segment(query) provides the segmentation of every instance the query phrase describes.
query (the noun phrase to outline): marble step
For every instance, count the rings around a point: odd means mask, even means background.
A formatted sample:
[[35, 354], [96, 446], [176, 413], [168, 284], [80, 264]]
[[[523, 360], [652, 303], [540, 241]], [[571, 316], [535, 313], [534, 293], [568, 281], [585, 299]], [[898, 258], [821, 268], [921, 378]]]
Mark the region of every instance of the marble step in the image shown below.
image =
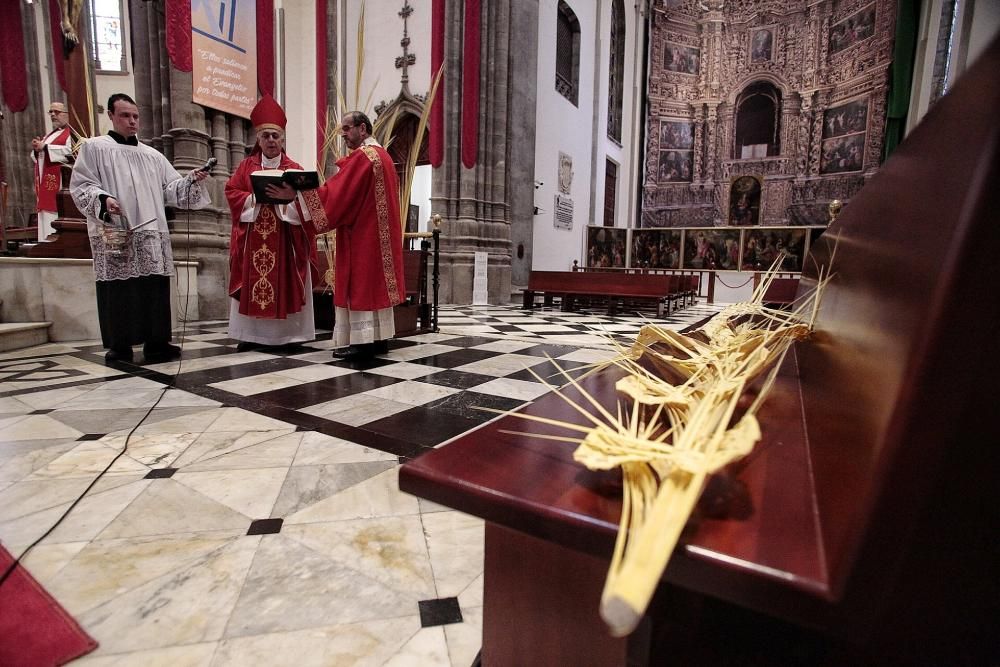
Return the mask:
[[18, 349], [47, 343], [49, 339], [49, 330], [52, 322], [33, 322], [29, 323], [0, 323], [0, 352]]

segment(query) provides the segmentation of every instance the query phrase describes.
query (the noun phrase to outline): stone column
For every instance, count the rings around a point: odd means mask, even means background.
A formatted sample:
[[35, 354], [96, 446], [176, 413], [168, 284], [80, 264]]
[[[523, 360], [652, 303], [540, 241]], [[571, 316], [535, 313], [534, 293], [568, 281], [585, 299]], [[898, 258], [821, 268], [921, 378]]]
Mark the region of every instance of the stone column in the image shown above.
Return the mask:
[[717, 138], [719, 133], [719, 126], [718, 103], [711, 103], [707, 105], [705, 144], [706, 165], [705, 170], [705, 180], [710, 184], [717, 178], [716, 170], [717, 158], [720, 151]]
[[812, 121], [812, 93], [800, 93], [800, 110], [798, 119], [796, 155], [796, 177], [801, 178], [806, 176], [808, 172], [810, 149], [810, 140]]
[[797, 96], [790, 95], [782, 99], [779, 134], [781, 143], [780, 154], [783, 157], [792, 157], [796, 155], [796, 149], [798, 129], [799, 102]]
[[[511, 291], [511, 198], [508, 149], [516, 122], [523, 137], [525, 119], [513, 119], [527, 108], [522, 99], [514, 106], [510, 88], [512, 3], [508, 0], [481, 3], [482, 16], [479, 117], [474, 119], [461, 119], [463, 0], [446, 0], [445, 59], [447, 81], [444, 95], [439, 101], [444, 107], [444, 161], [432, 176], [432, 213], [443, 215], [440, 298], [443, 303], [471, 303], [474, 252], [488, 252], [488, 294], [491, 303], [508, 303]], [[461, 123], [478, 122], [478, 162], [468, 170], [461, 163]], [[525, 178], [523, 171], [518, 179], [517, 199], [520, 237], [531, 236], [526, 214], [533, 178]], [[518, 8], [520, 26], [538, 9], [535, 4], [531, 9]], [[530, 156], [535, 153], [532, 144], [514, 147]], [[523, 35], [518, 34], [518, 56], [524, 53]], [[523, 75], [534, 77], [530, 72], [519, 70]]]
[[704, 105], [699, 103], [695, 107], [693, 115], [694, 125], [693, 162], [693, 182], [698, 183], [703, 180], [704, 168], [705, 143], [704, 138], [705, 116]]
[[[520, 178], [508, 178], [507, 189], [509, 200], [511, 247], [511, 285], [522, 288], [526, 287], [532, 264], [532, 248], [534, 213], [534, 178], [529, 178], [534, 172], [535, 143], [536, 142], [534, 113], [513, 113], [508, 116], [508, 145], [512, 147], [508, 157], [509, 174], [521, 174]], [[518, 109], [535, 109], [537, 96], [537, 73], [538, 3], [519, 1], [511, 4], [510, 34], [517, 36], [517, 57], [510, 58], [510, 98], [519, 101]]]

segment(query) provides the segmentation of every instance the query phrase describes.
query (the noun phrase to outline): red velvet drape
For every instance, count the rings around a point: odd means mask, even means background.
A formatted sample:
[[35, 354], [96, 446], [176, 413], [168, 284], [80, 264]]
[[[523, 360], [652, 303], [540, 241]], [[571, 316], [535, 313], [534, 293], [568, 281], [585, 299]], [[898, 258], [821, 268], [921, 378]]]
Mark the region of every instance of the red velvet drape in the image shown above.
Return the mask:
[[[443, 151], [444, 127], [443, 118], [444, 98], [447, 74], [443, 73], [441, 77], [431, 111], [429, 126], [429, 157], [431, 166], [435, 168], [441, 166], [443, 159]], [[444, 61], [445, 0], [433, 0], [432, 8], [431, 77], [436, 75]]]
[[4, 26], [0, 33], [0, 78], [2, 82], [4, 102], [11, 111], [17, 112], [22, 111], [27, 107], [28, 101], [27, 74], [22, 30], [21, 1], [0, 2], [0, 26]]
[[191, 13], [191, 0], [165, 0], [165, 8], [166, 46], [170, 62], [178, 71], [191, 72], [193, 68], [192, 58]]
[[257, 83], [260, 94], [274, 96], [275, 73], [274, 60], [274, 15], [273, 0], [257, 0], [256, 5], [257, 66]]
[[461, 152], [463, 165], [468, 169], [476, 165], [478, 146], [480, 68], [480, 0], [466, 0], [465, 5], [463, 54], [462, 97], [462, 124], [461, 137], [462, 141]]
[[51, 39], [53, 51], [54, 68], [56, 73], [57, 81], [61, 90], [68, 92], [65, 66], [66, 62], [63, 47], [63, 36], [61, 28], [61, 11], [59, 6], [57, 0], [49, 0], [49, 10]]

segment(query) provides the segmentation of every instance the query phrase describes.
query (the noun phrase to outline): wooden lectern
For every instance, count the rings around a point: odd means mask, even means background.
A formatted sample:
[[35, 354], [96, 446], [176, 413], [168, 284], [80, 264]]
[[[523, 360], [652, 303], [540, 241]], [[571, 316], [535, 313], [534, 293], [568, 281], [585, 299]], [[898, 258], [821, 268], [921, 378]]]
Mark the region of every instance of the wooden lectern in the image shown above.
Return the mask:
[[[992, 346], [1000, 337], [1000, 302], [993, 290], [1000, 224], [994, 199], [1000, 179], [1000, 40], [934, 108], [813, 249], [800, 290], [815, 282], [816, 263], [831, 263], [832, 241], [840, 239], [813, 337], [795, 346], [782, 367], [773, 393], [759, 414], [764, 437], [752, 454], [727, 471], [746, 491], [746, 511], [692, 521], [671, 560], [644, 623], [628, 640], [611, 639], [598, 616], [598, 603], [620, 513], [620, 493], [610, 475], [590, 472], [571, 460], [572, 446], [499, 431], [557, 432], [542, 425], [506, 417], [402, 466], [399, 485], [404, 490], [487, 520], [482, 660], [485, 665], [723, 664], [1000, 664], [998, 633], [1000, 523], [994, 450], [998, 446], [997, 401], [1000, 366]], [[575, 413], [551, 394], [525, 408], [529, 412], [571, 421]], [[584, 382], [590, 392], [613, 405], [615, 372], [609, 370]]]

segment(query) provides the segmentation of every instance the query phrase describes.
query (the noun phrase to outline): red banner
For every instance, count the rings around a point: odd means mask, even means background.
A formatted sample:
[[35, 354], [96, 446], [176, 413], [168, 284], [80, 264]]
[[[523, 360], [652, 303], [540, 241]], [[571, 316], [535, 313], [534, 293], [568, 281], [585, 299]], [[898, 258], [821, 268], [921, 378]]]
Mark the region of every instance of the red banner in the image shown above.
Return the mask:
[[257, 0], [256, 9], [257, 57], [257, 82], [259, 91], [262, 96], [267, 95], [274, 96], [275, 71], [274, 62], [274, 17], [273, 0]]
[[[444, 126], [443, 122], [444, 94], [447, 76], [442, 74], [431, 111], [429, 126], [429, 157], [431, 166], [435, 168], [441, 166], [443, 159], [443, 152]], [[445, 0], [433, 0], [432, 11], [431, 77], [435, 76], [444, 62]]]
[[478, 149], [479, 101], [480, 81], [480, 0], [466, 0], [465, 4], [463, 58], [462, 128], [461, 132], [462, 142], [461, 151], [463, 164], [467, 169], [476, 165]]
[[2, 84], [4, 101], [10, 110], [16, 112], [22, 111], [27, 107], [28, 101], [27, 76], [23, 37], [20, 1], [10, 2], [0, 2], [0, 26], [4, 26], [0, 33], [0, 80]]
[[170, 62], [179, 71], [192, 72], [191, 0], [165, 0], [165, 10], [166, 46]]

